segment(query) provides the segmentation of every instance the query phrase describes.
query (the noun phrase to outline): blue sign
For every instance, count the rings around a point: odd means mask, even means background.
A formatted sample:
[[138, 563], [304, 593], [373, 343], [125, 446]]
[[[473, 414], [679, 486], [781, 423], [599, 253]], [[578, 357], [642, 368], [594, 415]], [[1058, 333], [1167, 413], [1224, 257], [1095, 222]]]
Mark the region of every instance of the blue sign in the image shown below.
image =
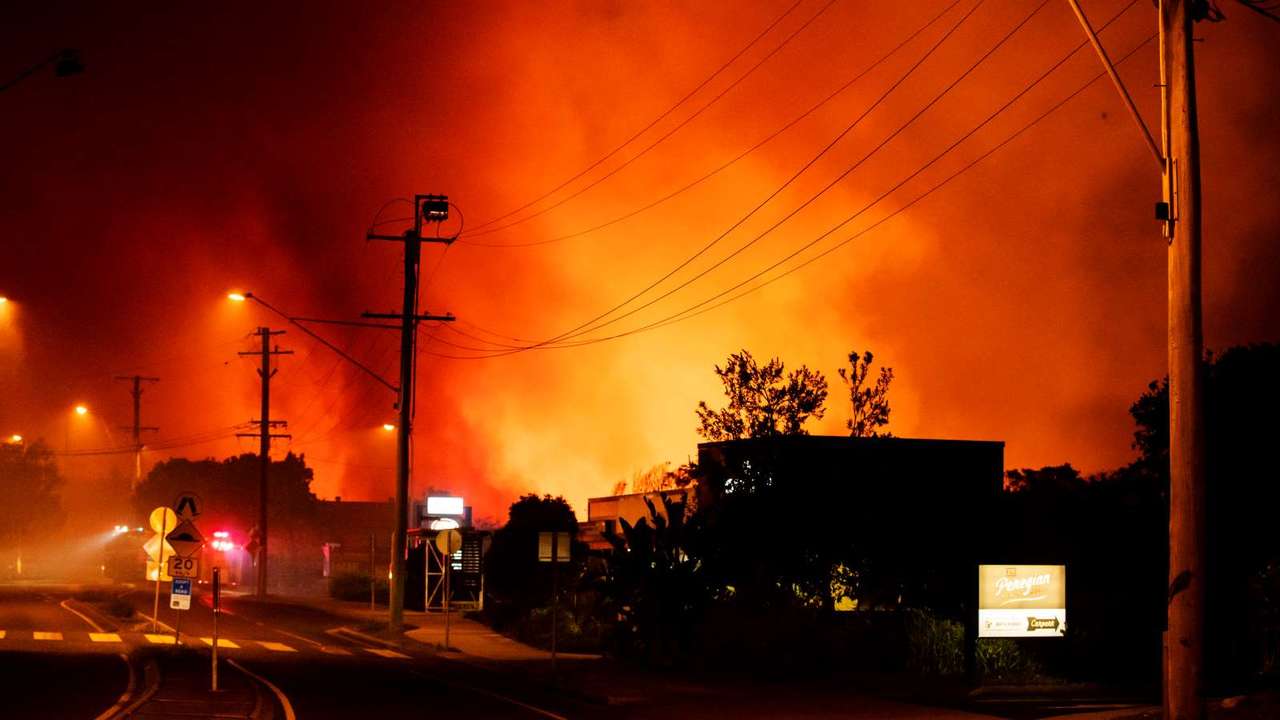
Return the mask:
[[192, 585], [191, 580], [186, 578], [174, 578], [172, 581], [172, 586], [171, 593], [174, 595], [183, 595], [190, 596]]

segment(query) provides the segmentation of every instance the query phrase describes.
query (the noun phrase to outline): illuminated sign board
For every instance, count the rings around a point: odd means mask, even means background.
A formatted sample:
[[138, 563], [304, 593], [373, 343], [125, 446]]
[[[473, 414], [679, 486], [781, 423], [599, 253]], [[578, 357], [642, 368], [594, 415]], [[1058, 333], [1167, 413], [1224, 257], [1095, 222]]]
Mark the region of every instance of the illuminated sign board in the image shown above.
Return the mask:
[[978, 621], [979, 637], [1063, 637], [1066, 627], [1066, 574], [1064, 565], [979, 565], [979, 600]]
[[464, 498], [455, 496], [429, 496], [427, 499], [427, 509], [426, 514], [429, 516], [456, 516], [460, 517], [465, 515], [464, 504]]

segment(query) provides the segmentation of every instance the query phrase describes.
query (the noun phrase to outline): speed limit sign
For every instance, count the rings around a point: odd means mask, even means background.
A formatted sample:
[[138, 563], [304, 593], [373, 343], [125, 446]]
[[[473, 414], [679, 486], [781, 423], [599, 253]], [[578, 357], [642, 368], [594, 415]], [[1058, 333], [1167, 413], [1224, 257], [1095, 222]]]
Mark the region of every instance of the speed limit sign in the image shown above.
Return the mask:
[[191, 578], [199, 576], [199, 562], [197, 558], [191, 557], [183, 557], [174, 555], [169, 557], [168, 562], [168, 574], [173, 577]]

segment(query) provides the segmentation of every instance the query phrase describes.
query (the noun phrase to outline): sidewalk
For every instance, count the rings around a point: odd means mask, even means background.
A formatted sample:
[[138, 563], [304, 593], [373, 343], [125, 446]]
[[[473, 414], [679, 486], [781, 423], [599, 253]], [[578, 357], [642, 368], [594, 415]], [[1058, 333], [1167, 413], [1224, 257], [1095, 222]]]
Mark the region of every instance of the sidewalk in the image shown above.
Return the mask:
[[[413, 613], [412, 621], [406, 612], [406, 621], [419, 627], [406, 633], [407, 637], [418, 642], [439, 648], [446, 656], [459, 654], [483, 661], [500, 662], [550, 662], [549, 652], [519, 642], [496, 632], [480, 622], [463, 617], [460, 613], [454, 613], [450, 619], [449, 645], [445, 649], [445, 618], [443, 614]], [[561, 652], [556, 655], [562, 661], [601, 660], [602, 656], [596, 654], [568, 653]]]

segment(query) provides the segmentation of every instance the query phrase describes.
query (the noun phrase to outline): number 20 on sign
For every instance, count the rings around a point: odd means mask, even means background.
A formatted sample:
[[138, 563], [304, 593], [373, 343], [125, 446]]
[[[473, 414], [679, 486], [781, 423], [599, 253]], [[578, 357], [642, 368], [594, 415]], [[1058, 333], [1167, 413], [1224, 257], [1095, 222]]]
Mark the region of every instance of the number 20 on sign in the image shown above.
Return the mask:
[[169, 557], [167, 571], [170, 576], [187, 578], [198, 577], [199, 571], [199, 562], [197, 558], [189, 557], [183, 557], [175, 555]]

